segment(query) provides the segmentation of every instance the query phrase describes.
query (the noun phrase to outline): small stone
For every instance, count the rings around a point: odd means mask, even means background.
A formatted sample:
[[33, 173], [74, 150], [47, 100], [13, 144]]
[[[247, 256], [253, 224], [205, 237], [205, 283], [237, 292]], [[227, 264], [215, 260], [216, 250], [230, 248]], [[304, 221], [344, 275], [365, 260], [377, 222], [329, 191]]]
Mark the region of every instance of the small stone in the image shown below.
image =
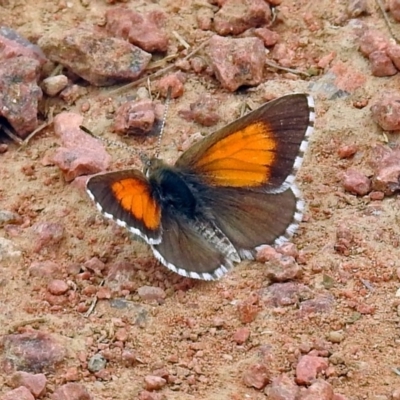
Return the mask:
[[327, 359], [322, 357], [306, 355], [303, 355], [300, 359], [296, 367], [296, 383], [300, 385], [310, 385], [317, 377], [319, 373], [326, 371], [329, 365]]
[[299, 389], [294, 380], [285, 374], [283, 374], [273, 379], [270, 386], [266, 388], [266, 393], [268, 397], [268, 400], [294, 400], [298, 399]]
[[51, 246], [58, 245], [64, 236], [64, 227], [61, 223], [53, 222], [42, 221], [34, 224], [31, 228], [31, 232], [33, 236], [34, 247], [34, 251], [37, 252], [41, 250], [45, 247], [49, 247]]
[[66, 293], [69, 289], [69, 287], [67, 283], [65, 281], [56, 279], [57, 280], [54, 280], [50, 281], [47, 288], [50, 293], [54, 295], [62, 295]]
[[370, 179], [360, 172], [352, 169], [349, 169], [343, 174], [342, 183], [345, 190], [351, 193], [362, 196], [367, 194], [371, 188], [371, 183]]
[[144, 71], [151, 59], [151, 54], [146, 52], [123, 39], [107, 36], [97, 30], [81, 27], [77, 27], [68, 30], [58, 29], [50, 29], [39, 39], [39, 45], [48, 56], [51, 61], [59, 63], [67, 68], [77, 75], [96, 86], [109, 86], [121, 82], [132, 81], [138, 78]]
[[145, 135], [151, 132], [154, 126], [156, 119], [154, 103], [149, 98], [137, 101], [132, 101], [124, 102], [116, 111], [112, 130], [120, 135]]
[[4, 396], [1, 397], [1, 400], [35, 400], [35, 398], [32, 394], [26, 387], [22, 386], [18, 388], [7, 392]]
[[21, 369], [32, 372], [40, 372], [45, 369], [53, 367], [64, 360], [65, 354], [64, 348], [59, 345], [51, 335], [39, 331], [35, 332], [28, 332], [20, 334], [3, 335], [3, 340], [4, 354], [7, 361], [17, 370]]
[[54, 391], [50, 398], [52, 400], [92, 400], [92, 396], [89, 393], [84, 386], [78, 383], [68, 383], [61, 386]]
[[7, 152], [8, 150], [8, 145], [4, 143], [0, 143], [0, 154], [3, 154]]
[[166, 295], [165, 291], [161, 288], [157, 287], [145, 286], [141, 286], [143, 287], [138, 288], [138, 294], [143, 300], [150, 301], [155, 301], [159, 302], [165, 299]]
[[376, 51], [386, 51], [389, 45], [389, 40], [385, 35], [378, 31], [371, 29], [367, 29], [363, 34], [360, 39], [360, 50], [364, 55], [368, 57], [372, 53]]
[[269, 6], [264, 0], [254, 0], [250, 1], [246, 0], [226, 0], [222, 2], [222, 7], [214, 16], [214, 31], [220, 35], [237, 35], [245, 31], [250, 28], [265, 25], [271, 20], [271, 11]]
[[213, 70], [217, 78], [224, 88], [232, 92], [239, 88], [241, 85], [254, 86], [260, 84], [263, 78], [263, 70], [265, 62], [265, 49], [262, 41], [257, 38], [226, 38], [216, 35], [214, 35], [209, 42], [208, 52]]
[[96, 257], [94, 257], [88, 260], [83, 264], [84, 268], [85, 268], [93, 272], [98, 276], [102, 276], [104, 269], [105, 271], [106, 266], [103, 262]]
[[55, 96], [68, 86], [68, 78], [64, 75], [59, 75], [55, 76], [52, 76], [47, 78], [43, 80], [42, 85], [41, 85], [43, 90], [47, 95], [52, 96], [50, 97]]
[[90, 372], [98, 372], [105, 368], [107, 361], [104, 357], [104, 356], [98, 353], [98, 354], [93, 355], [90, 359], [88, 363], [88, 367], [87, 367]]
[[400, 148], [398, 148], [393, 150], [389, 149], [384, 150], [384, 154], [379, 158], [374, 160], [375, 170], [372, 185], [374, 189], [383, 193], [389, 195], [400, 189]]
[[350, 18], [356, 18], [362, 15], [369, 14], [368, 5], [368, 4], [367, 0], [350, 0], [347, 6], [347, 12]]
[[97, 296], [99, 300], [104, 300], [109, 299], [112, 297], [111, 290], [109, 287], [100, 287], [97, 292]]
[[46, 278], [52, 278], [58, 275], [61, 276], [62, 272], [62, 270], [61, 266], [56, 263], [52, 261], [43, 261], [41, 262], [35, 261], [29, 266], [28, 271], [29, 276], [33, 277]]
[[267, 278], [274, 282], [283, 282], [295, 279], [301, 275], [302, 270], [293, 257], [280, 255], [280, 256], [266, 263], [266, 274]]
[[161, 393], [150, 392], [146, 390], [143, 391], [139, 393], [139, 400], [166, 400], [165, 396]]
[[8, 381], [9, 385], [13, 388], [17, 388], [22, 386], [28, 389], [33, 394], [35, 398], [41, 397], [45, 393], [46, 389], [47, 379], [44, 374], [33, 374], [22, 371], [18, 371], [13, 374]]
[[375, 101], [371, 107], [372, 118], [382, 129], [390, 131], [400, 130], [400, 96], [396, 93], [390, 92], [386, 92], [376, 101]]
[[118, 341], [124, 342], [127, 341], [129, 335], [128, 334], [127, 330], [124, 328], [119, 328], [115, 333], [115, 339]]
[[244, 344], [249, 338], [250, 336], [250, 329], [246, 328], [247, 327], [243, 327], [238, 329], [237, 329], [233, 336], [233, 341], [240, 345]]
[[400, 70], [400, 45], [396, 44], [389, 44], [389, 45], [386, 51], [387, 54], [397, 69]]
[[209, 95], [201, 95], [195, 102], [190, 104], [190, 110], [180, 110], [179, 115], [189, 121], [194, 121], [204, 126], [212, 126], [216, 124], [220, 119], [219, 114], [214, 110], [218, 109], [218, 101], [213, 96]]
[[388, 56], [386, 51], [374, 51], [369, 56], [369, 60], [371, 64], [371, 70], [373, 75], [378, 77], [393, 76], [398, 72], [395, 66], [389, 56]]
[[167, 75], [159, 80], [157, 84], [158, 89], [163, 97], [167, 98], [168, 90], [171, 89], [170, 96], [174, 99], [182, 96], [184, 91], [184, 84], [186, 80], [185, 76], [181, 71], [176, 73]]
[[249, 366], [242, 375], [242, 379], [244, 384], [249, 387], [253, 387], [259, 390], [263, 389], [267, 384], [271, 382], [270, 373], [269, 369], [263, 364], [257, 363]]
[[358, 146], [356, 145], [344, 145], [339, 148], [337, 152], [340, 159], [346, 159], [352, 157], [358, 150]]
[[332, 386], [327, 382], [323, 380], [318, 380], [313, 382], [309, 388], [305, 392], [300, 395], [299, 400], [332, 400], [334, 394]]
[[255, 37], [256, 36], [261, 39], [266, 47], [271, 47], [275, 45], [279, 40], [279, 34], [267, 28], [258, 28], [254, 30]]
[[163, 388], [166, 384], [167, 383], [166, 379], [163, 378], [158, 376], [148, 375], [144, 378], [145, 385], [145, 389], [149, 391], [159, 390]]
[[328, 335], [328, 340], [333, 343], [340, 343], [343, 341], [344, 337], [344, 333], [341, 331], [330, 331]]

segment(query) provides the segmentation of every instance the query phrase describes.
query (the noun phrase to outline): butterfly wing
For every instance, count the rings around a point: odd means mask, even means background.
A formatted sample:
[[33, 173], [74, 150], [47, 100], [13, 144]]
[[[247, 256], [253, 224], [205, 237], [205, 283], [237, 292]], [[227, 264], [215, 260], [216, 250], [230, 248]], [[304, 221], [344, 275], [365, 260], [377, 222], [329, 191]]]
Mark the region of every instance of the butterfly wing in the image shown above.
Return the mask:
[[314, 117], [314, 108], [312, 98], [305, 94], [291, 94], [269, 102], [252, 112], [217, 131], [194, 145], [178, 159], [176, 166], [199, 179], [206, 185], [217, 187], [228, 187], [241, 188], [246, 187], [252, 190], [274, 191], [285, 190], [294, 180], [294, 174], [296, 170], [300, 166], [303, 154], [307, 146], [307, 137], [311, 134]]
[[99, 210], [107, 217], [113, 219], [121, 226], [125, 227], [132, 233], [141, 237], [149, 244], [156, 244], [160, 242], [162, 233], [161, 222], [161, 207], [154, 195], [153, 189], [151, 185], [144, 175], [139, 170], [126, 170], [96, 175], [90, 178], [87, 183], [87, 191], [89, 195], [96, 204]]
[[303, 204], [295, 185], [281, 192], [270, 193], [228, 188], [211, 188], [203, 189], [202, 196], [216, 226], [222, 231], [237, 250], [242, 259], [252, 259], [254, 255], [254, 249], [265, 244], [281, 244], [290, 238], [295, 231], [302, 218]]
[[171, 210], [165, 209], [162, 216], [163, 238], [160, 244], [151, 246], [154, 253], [157, 259], [168, 268], [181, 275], [197, 279], [210, 280], [218, 279], [233, 267], [232, 261], [240, 261], [234, 255], [230, 255], [216, 246], [212, 241], [208, 240], [215, 232], [208, 230], [209, 234], [205, 234], [204, 230], [198, 226], [199, 221], [195, 221], [186, 219], [181, 215], [174, 214]]

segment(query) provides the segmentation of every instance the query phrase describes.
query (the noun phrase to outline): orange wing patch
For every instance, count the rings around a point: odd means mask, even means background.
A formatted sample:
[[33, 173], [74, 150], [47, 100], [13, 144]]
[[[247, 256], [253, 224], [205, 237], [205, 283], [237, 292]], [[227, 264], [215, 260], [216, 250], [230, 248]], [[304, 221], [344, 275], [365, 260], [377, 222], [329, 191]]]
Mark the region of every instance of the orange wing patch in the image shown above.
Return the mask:
[[240, 187], [246, 186], [251, 187], [259, 186], [267, 182], [270, 176], [271, 171], [270, 167], [274, 165], [276, 158], [277, 143], [267, 123], [259, 121], [220, 140], [211, 146], [201, 157], [196, 163], [196, 167], [200, 169], [202, 173], [209, 178], [209, 183], [219, 186]]
[[113, 183], [111, 187], [115, 197], [119, 202], [122, 208], [144, 224], [147, 229], [154, 230], [159, 228], [161, 216], [161, 210], [158, 204], [151, 194], [149, 185], [140, 180], [132, 178], [126, 178]]

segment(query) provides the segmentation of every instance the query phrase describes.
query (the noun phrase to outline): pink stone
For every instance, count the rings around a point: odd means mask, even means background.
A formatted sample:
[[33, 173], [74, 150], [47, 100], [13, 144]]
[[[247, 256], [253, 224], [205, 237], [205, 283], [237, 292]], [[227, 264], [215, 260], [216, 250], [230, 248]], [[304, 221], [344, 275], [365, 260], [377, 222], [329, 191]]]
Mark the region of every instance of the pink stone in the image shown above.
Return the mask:
[[107, 169], [110, 163], [111, 158], [100, 141], [83, 132], [80, 127], [83, 121], [83, 117], [77, 114], [68, 112], [64, 112], [57, 115], [54, 119], [54, 130], [56, 134], [62, 141], [62, 145], [52, 157], [52, 161], [63, 171], [66, 180], [70, 181], [80, 175], [93, 174]]
[[238, 329], [237, 329], [233, 336], [233, 341], [240, 345], [244, 344], [249, 338], [250, 336], [250, 329], [246, 328], [247, 327], [243, 327]]
[[50, 281], [47, 288], [50, 293], [54, 295], [62, 295], [66, 293], [69, 289], [69, 287], [67, 283], [65, 281], [56, 279], [57, 280], [54, 280]]
[[280, 256], [266, 263], [265, 267], [266, 273], [266, 277], [273, 282], [284, 282], [289, 280], [293, 280], [301, 275], [302, 271], [301, 267], [298, 265], [293, 257], [289, 256], [280, 255]]
[[379, 99], [375, 100], [371, 107], [372, 117], [375, 122], [380, 125], [382, 129], [390, 131], [400, 130], [400, 96], [395, 92], [384, 92]]
[[169, 74], [162, 78], [158, 81], [157, 86], [160, 92], [163, 97], [167, 97], [168, 90], [171, 88], [170, 94], [171, 98], [177, 98], [182, 96], [184, 92], [184, 84], [186, 80], [185, 75], [181, 72], [177, 72], [179, 73]]
[[386, 51], [375, 51], [369, 54], [369, 60], [371, 64], [371, 70], [373, 75], [378, 77], [391, 76], [395, 75], [397, 73], [397, 69], [388, 55]]
[[29, 266], [28, 270], [29, 276], [37, 277], [44, 278], [42, 277], [49, 278], [53, 278], [58, 275], [61, 276], [62, 274], [62, 269], [60, 265], [54, 262], [50, 261], [35, 261]]
[[388, 47], [389, 43], [388, 37], [380, 32], [375, 30], [369, 29], [364, 32], [360, 39], [360, 50], [364, 55], [368, 57], [372, 53], [376, 51], [386, 51], [387, 47]]
[[209, 42], [208, 52], [213, 70], [217, 78], [224, 88], [232, 92], [243, 85], [255, 86], [261, 83], [263, 79], [263, 72], [265, 61], [265, 49], [262, 41], [257, 38], [226, 38], [216, 35], [214, 35]]
[[35, 398], [41, 397], [45, 393], [47, 381], [46, 375], [42, 374], [35, 374], [29, 373], [22, 371], [18, 371], [11, 376], [9, 380], [9, 385], [14, 388], [18, 388], [18, 387], [22, 386], [28, 389], [33, 394]]
[[346, 159], [352, 157], [358, 150], [358, 146], [356, 145], [346, 145], [342, 146], [337, 150], [338, 156], [342, 159]]
[[59, 244], [59, 242], [63, 239], [64, 235], [64, 227], [61, 223], [43, 221], [34, 224], [31, 228], [31, 232], [33, 236], [34, 246], [34, 250], [38, 252], [43, 248]]
[[270, 376], [270, 372], [268, 368], [263, 364], [257, 363], [249, 366], [243, 373], [242, 378], [244, 384], [249, 387], [253, 387], [259, 390], [263, 389], [271, 381]]
[[321, 380], [317, 380], [304, 392], [300, 396], [297, 400], [333, 400], [334, 393], [332, 387], [328, 382]]
[[154, 11], [147, 14], [141, 14], [130, 9], [119, 7], [109, 9], [106, 13], [107, 29], [116, 36], [124, 39], [148, 52], [165, 52], [168, 48], [168, 36], [161, 29], [161, 25], [167, 17], [159, 11]]
[[254, 34], [263, 41], [263, 42], [266, 47], [270, 47], [275, 45], [279, 40], [279, 34], [267, 28], [258, 28], [254, 30]]
[[1, 397], [1, 400], [35, 400], [35, 398], [32, 394], [26, 387], [22, 386], [18, 388], [10, 391], [5, 394], [5, 395]]
[[400, 21], [400, 1], [398, 0], [389, 0], [389, 8], [391, 13], [393, 17], [396, 21]]
[[351, 193], [362, 196], [367, 194], [371, 188], [371, 183], [370, 179], [360, 172], [356, 170], [350, 169], [343, 174], [342, 183], [345, 190]]
[[97, 292], [97, 296], [99, 300], [111, 299], [111, 289], [108, 287], [100, 287]]
[[296, 400], [299, 392], [299, 388], [294, 381], [294, 380], [285, 374], [283, 374], [273, 379], [269, 388], [268, 393], [268, 400]]
[[144, 100], [124, 102], [116, 111], [113, 126], [113, 131], [120, 135], [125, 135], [129, 134], [136, 135], [144, 135], [149, 133], [153, 128], [156, 119], [154, 103], [148, 99], [144, 99]]
[[56, 389], [54, 393], [50, 396], [51, 400], [92, 400], [92, 396], [89, 393], [84, 386], [78, 383], [67, 383]]
[[155, 300], [156, 301], [161, 301], [165, 299], [166, 295], [165, 291], [161, 288], [157, 287], [145, 286], [141, 286], [143, 287], [138, 288], [138, 295], [144, 300], [151, 301]]
[[225, 0], [222, 4], [221, 8], [214, 16], [214, 31], [220, 35], [237, 35], [250, 28], [265, 25], [271, 20], [271, 11], [269, 5], [262, 0]]
[[145, 389], [149, 391], [159, 390], [163, 388], [166, 384], [167, 383], [166, 379], [163, 378], [158, 376], [151, 375], [147, 375], [144, 379], [145, 385]]
[[214, 96], [208, 95], [201, 95], [196, 101], [190, 104], [190, 110], [180, 110], [179, 115], [189, 121], [194, 121], [204, 126], [212, 126], [216, 124], [220, 119], [219, 115], [216, 111], [218, 108], [218, 100]]
[[304, 355], [300, 359], [296, 367], [296, 382], [301, 385], [308, 385], [312, 383], [317, 377], [319, 373], [326, 371], [329, 365], [326, 358], [316, 356]]

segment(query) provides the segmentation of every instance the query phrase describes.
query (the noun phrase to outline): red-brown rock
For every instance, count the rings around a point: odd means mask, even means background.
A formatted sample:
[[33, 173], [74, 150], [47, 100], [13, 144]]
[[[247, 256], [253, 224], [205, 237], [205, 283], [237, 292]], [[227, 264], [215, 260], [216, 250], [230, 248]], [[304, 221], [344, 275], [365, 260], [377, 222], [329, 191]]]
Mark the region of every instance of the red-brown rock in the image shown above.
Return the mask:
[[275, 45], [279, 40], [279, 34], [267, 28], [258, 28], [254, 30], [254, 34], [263, 41], [263, 42], [266, 47], [271, 47]]
[[136, 101], [129, 101], [122, 104], [116, 111], [113, 126], [113, 131], [120, 135], [144, 135], [149, 133], [153, 128], [156, 119], [154, 103], [148, 99]]
[[332, 387], [328, 382], [321, 380], [316, 380], [306, 391], [302, 392], [298, 399], [299, 400], [333, 400], [334, 393]]
[[41, 397], [45, 393], [47, 381], [46, 375], [42, 374], [33, 374], [22, 371], [18, 371], [13, 374], [9, 379], [8, 384], [13, 388], [17, 388], [22, 386], [28, 389], [35, 398]]
[[161, 288], [157, 287], [145, 286], [141, 286], [143, 287], [138, 288], [138, 294], [143, 300], [150, 301], [161, 301], [165, 299], [166, 295], [165, 291]]
[[396, 93], [388, 92], [384, 92], [382, 96], [373, 103], [371, 107], [371, 111], [373, 120], [383, 129], [389, 131], [400, 130], [400, 96]]
[[51, 281], [50, 281], [47, 288], [50, 293], [57, 296], [65, 294], [69, 289], [69, 288], [68, 284], [64, 281], [62, 280], [56, 279]]
[[54, 130], [57, 136], [61, 138], [62, 145], [51, 158], [51, 161], [58, 166], [63, 171], [66, 181], [70, 181], [81, 175], [88, 174], [93, 174], [104, 170], [108, 168], [111, 158], [104, 148], [102, 143], [84, 132], [79, 127], [82, 123], [83, 119], [80, 115], [68, 112], [64, 112], [57, 115], [54, 119]]
[[372, 53], [376, 51], [386, 51], [389, 45], [389, 40], [385, 35], [378, 31], [371, 29], [367, 29], [363, 34], [360, 39], [360, 50], [364, 55], [368, 57]]
[[322, 357], [306, 355], [303, 355], [300, 359], [296, 367], [296, 382], [301, 385], [309, 385], [317, 378], [318, 374], [324, 372], [328, 368], [329, 364], [327, 359]]
[[35, 398], [32, 394], [26, 387], [22, 386], [18, 388], [10, 391], [5, 394], [5, 395], [1, 397], [1, 400], [35, 400]]
[[265, 267], [266, 273], [267, 278], [274, 282], [283, 282], [295, 279], [301, 275], [302, 271], [301, 267], [298, 265], [293, 257], [281, 255], [266, 263]]
[[239, 345], [241, 345], [243, 344], [249, 339], [250, 335], [250, 329], [246, 328], [247, 327], [244, 327], [237, 329], [233, 336], [233, 341]]
[[180, 110], [179, 115], [189, 121], [194, 121], [204, 126], [212, 126], [216, 124], [219, 120], [219, 114], [214, 110], [218, 110], [218, 102], [215, 98], [210, 95], [201, 95], [195, 102], [190, 104], [190, 110]]
[[371, 64], [371, 70], [373, 75], [379, 77], [388, 76], [392, 76], [396, 74], [397, 70], [391, 59], [388, 55], [386, 51], [375, 51], [369, 54], [369, 60]]
[[350, 169], [343, 174], [342, 183], [345, 190], [351, 193], [362, 196], [367, 194], [371, 188], [371, 183], [370, 179], [360, 172], [356, 170]]
[[273, 379], [267, 393], [268, 393], [268, 400], [296, 400], [299, 392], [299, 388], [294, 381], [294, 380], [285, 374]]
[[139, 77], [145, 69], [151, 58], [150, 54], [122, 39], [105, 36], [97, 31], [81, 28], [75, 28], [68, 30], [57, 29], [50, 30], [39, 40], [39, 44], [50, 60], [59, 63], [87, 81], [96, 86], [106, 86], [113, 85], [120, 82], [132, 81]]
[[264, 388], [267, 384], [271, 382], [270, 372], [266, 365], [258, 363], [249, 366], [243, 373], [242, 378], [244, 384], [249, 387], [253, 387], [260, 390]]
[[392, 150], [387, 148], [383, 155], [383, 156], [376, 160], [374, 160], [375, 173], [372, 181], [372, 185], [374, 189], [382, 192], [389, 195], [398, 190], [400, 190], [400, 147]]
[[38, 104], [42, 97], [42, 92], [37, 83], [40, 71], [40, 63], [36, 59], [23, 56], [3, 60], [0, 64], [0, 116], [4, 117], [10, 124], [16, 132], [19, 137], [25, 138], [37, 127], [38, 123], [37, 115], [38, 113]]
[[53, 367], [64, 359], [65, 353], [64, 349], [57, 343], [53, 337], [48, 334], [41, 332], [27, 332], [20, 334], [3, 335], [4, 356], [7, 362], [16, 369], [32, 372], [41, 372], [49, 367]]
[[237, 35], [250, 28], [264, 25], [270, 21], [271, 17], [271, 11], [269, 5], [262, 0], [225, 0], [222, 4], [221, 9], [214, 15], [214, 30], [220, 35]]
[[166, 379], [163, 378], [158, 376], [151, 375], [147, 375], [144, 379], [145, 385], [145, 389], [149, 391], [159, 390], [163, 388], [166, 384], [167, 383]]
[[166, 17], [159, 11], [146, 14], [142, 14], [127, 8], [118, 7], [120, 8], [111, 8], [106, 13], [107, 29], [116, 36], [127, 40], [131, 43], [150, 53], [159, 51], [162, 52], [166, 52], [168, 48], [168, 37], [161, 29], [162, 20]]
[[391, 13], [393, 17], [396, 21], [400, 21], [400, 1], [398, 0], [389, 0], [389, 8]]
[[43, 248], [59, 244], [64, 236], [64, 227], [61, 223], [43, 221], [34, 224], [31, 228], [31, 232], [33, 237], [33, 241], [34, 247], [35, 252], [39, 251]]
[[185, 75], [181, 72], [171, 74], [167, 75], [159, 80], [157, 84], [157, 87], [163, 97], [167, 97], [168, 92], [169, 88], [171, 90], [170, 94], [171, 98], [177, 98], [182, 96], [184, 91], [184, 84], [186, 80]]
[[210, 39], [208, 53], [210, 57], [212, 67], [217, 78], [225, 89], [233, 92], [239, 87], [243, 85], [257, 85], [261, 83], [263, 78], [263, 71], [265, 59], [265, 49], [261, 40], [257, 38], [240, 38], [238, 39], [226, 38], [215, 35]]
[[89, 393], [84, 386], [78, 383], [68, 383], [63, 385], [57, 389], [55, 391], [51, 396], [51, 400], [92, 400], [92, 396]]

